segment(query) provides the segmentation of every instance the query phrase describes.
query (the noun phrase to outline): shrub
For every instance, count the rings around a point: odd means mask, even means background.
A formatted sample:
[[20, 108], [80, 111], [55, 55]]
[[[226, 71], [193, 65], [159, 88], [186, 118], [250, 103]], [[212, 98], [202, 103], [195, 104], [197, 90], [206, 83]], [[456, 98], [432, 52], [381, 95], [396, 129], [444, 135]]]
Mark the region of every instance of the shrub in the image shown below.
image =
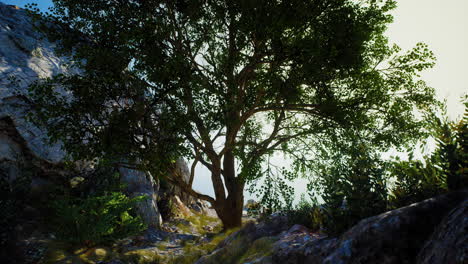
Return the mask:
[[424, 162], [416, 160], [404, 161], [398, 160], [394, 161], [390, 170], [391, 172], [391, 176], [394, 177], [395, 181], [391, 190], [389, 201], [391, 208], [399, 208], [437, 195], [447, 191], [446, 175], [433, 163], [428, 160]]
[[323, 209], [316, 200], [308, 201], [303, 194], [300, 199], [298, 204], [291, 210], [287, 210], [286, 214], [291, 225], [292, 224], [300, 224], [305, 226], [314, 231], [321, 229], [324, 225], [325, 217]]
[[386, 182], [388, 164], [380, 159], [378, 155], [374, 153], [365, 146], [358, 144], [348, 152], [341, 156], [336, 158], [335, 162], [329, 166], [322, 168], [322, 175], [317, 182], [322, 188], [322, 197], [325, 202], [324, 209], [324, 226], [328, 233], [335, 234], [343, 232], [363, 218], [369, 217], [383, 212], [387, 209], [388, 197]]
[[457, 122], [444, 121], [438, 118], [434, 119], [434, 128], [437, 147], [433, 153], [427, 156], [421, 161], [417, 160], [413, 160], [411, 154], [409, 161], [394, 160], [390, 170], [395, 182], [391, 192], [390, 201], [392, 208], [397, 208], [435, 196], [451, 190], [456, 190], [468, 187], [468, 104], [466, 104], [465, 117]]
[[136, 203], [141, 201], [147, 197], [138, 197], [131, 199], [121, 193], [115, 192], [99, 196], [90, 196], [86, 198], [81, 198], [65, 197], [54, 202], [55, 216], [53, 219], [55, 232], [59, 239], [76, 244], [85, 244], [89, 246], [101, 243], [109, 242], [114, 240], [137, 234], [146, 228], [139, 217], [134, 217], [131, 213], [131, 209]]

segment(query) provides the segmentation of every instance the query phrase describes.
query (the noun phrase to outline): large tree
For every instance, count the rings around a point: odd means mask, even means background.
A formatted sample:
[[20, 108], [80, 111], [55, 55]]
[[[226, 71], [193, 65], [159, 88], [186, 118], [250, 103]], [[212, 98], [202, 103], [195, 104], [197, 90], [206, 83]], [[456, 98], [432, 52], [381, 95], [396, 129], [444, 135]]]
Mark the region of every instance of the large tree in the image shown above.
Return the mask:
[[[106, 157], [115, 160], [125, 153], [126, 165], [160, 172], [167, 161], [183, 156], [193, 160], [192, 177], [189, 184], [174, 177], [170, 179], [187, 192], [212, 204], [225, 228], [240, 226], [243, 204], [243, 193], [246, 183], [260, 178], [271, 155], [277, 152], [285, 153], [299, 164], [309, 165], [314, 149], [328, 146], [323, 143], [349, 131], [360, 131], [368, 143], [383, 147], [399, 146], [422, 133], [422, 114], [435, 102], [434, 91], [416, 78], [418, 72], [433, 65], [433, 55], [424, 45], [419, 44], [411, 51], [402, 54], [396, 46], [389, 46], [383, 33], [392, 19], [388, 12], [395, 7], [394, 1], [354, 0], [241, 0], [237, 1], [215, 0], [155, 1], [57, 0], [52, 13], [47, 16], [55, 30], [46, 30], [51, 40], [58, 40], [58, 47], [69, 54], [80, 69], [79, 75], [58, 76], [32, 85], [32, 94], [38, 105], [38, 121], [45, 121], [54, 139], [64, 139], [65, 147], [77, 158]], [[215, 197], [196, 192], [191, 186], [194, 168], [199, 162], [211, 172]], [[295, 166], [294, 175], [306, 171], [300, 166]], [[59, 86], [69, 95], [56, 92]]]

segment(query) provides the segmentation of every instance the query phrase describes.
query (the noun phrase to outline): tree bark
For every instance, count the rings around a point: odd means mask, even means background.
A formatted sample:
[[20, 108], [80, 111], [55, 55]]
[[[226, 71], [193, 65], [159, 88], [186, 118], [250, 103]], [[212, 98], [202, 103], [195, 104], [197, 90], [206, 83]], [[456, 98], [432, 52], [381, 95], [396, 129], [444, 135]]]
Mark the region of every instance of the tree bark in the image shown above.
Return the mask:
[[223, 225], [223, 229], [226, 230], [237, 227], [241, 227], [242, 223], [243, 200], [243, 188], [238, 188], [237, 192], [233, 195], [229, 195], [225, 200], [221, 201], [217, 201], [215, 209]]

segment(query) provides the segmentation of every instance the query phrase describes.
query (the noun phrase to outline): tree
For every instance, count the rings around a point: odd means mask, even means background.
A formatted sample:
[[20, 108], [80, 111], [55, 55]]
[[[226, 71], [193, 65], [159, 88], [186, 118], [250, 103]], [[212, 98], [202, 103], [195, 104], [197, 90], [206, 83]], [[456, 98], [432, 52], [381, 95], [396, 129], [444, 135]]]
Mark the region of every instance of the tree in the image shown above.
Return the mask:
[[[48, 25], [56, 25], [54, 30], [47, 30], [50, 40], [58, 40], [59, 49], [69, 54], [80, 69], [79, 75], [58, 76], [39, 82], [30, 88], [38, 106], [37, 120], [50, 128], [53, 139], [64, 139], [64, 145], [75, 158], [116, 157], [127, 155], [126, 165], [165, 174], [164, 165], [180, 155], [193, 159], [191, 184], [195, 165], [200, 163], [210, 170], [215, 197], [201, 194], [176, 177], [171, 180], [193, 196], [211, 202], [225, 228], [241, 226], [244, 185], [262, 177], [269, 156], [280, 151], [295, 160], [294, 176], [307, 172], [314, 149], [326, 147], [325, 142], [349, 130], [360, 131], [371, 143], [381, 147], [398, 146], [423, 133], [423, 113], [436, 103], [433, 90], [417, 79], [418, 72], [432, 66], [434, 57], [424, 44], [419, 44], [410, 52], [400, 53], [398, 46], [390, 46], [382, 33], [392, 19], [388, 12], [396, 6], [394, 1], [295, 0], [289, 1], [192, 1], [156, 1], [56, 0], [53, 12], [47, 15]], [[72, 99], [57, 92], [57, 86], [72, 95]]]

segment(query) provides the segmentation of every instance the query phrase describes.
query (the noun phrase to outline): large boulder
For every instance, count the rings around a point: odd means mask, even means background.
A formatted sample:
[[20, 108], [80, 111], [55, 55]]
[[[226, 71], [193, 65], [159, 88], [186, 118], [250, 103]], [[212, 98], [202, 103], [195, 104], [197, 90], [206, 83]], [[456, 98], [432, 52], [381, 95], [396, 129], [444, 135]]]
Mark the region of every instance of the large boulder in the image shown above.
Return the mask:
[[49, 145], [46, 131], [35, 126], [26, 120], [26, 116], [32, 109], [28, 96], [28, 86], [39, 78], [50, 77], [55, 74], [65, 73], [67, 69], [62, 66], [70, 62], [67, 58], [56, 56], [53, 50], [54, 44], [45, 40], [41, 34], [36, 32], [32, 23], [25, 11], [0, 3], [0, 165], [6, 173], [10, 182], [19, 177], [22, 171], [21, 164], [25, 162], [32, 163], [40, 171], [45, 173], [38, 173], [44, 177], [46, 171], [52, 168], [60, 162], [65, 155], [60, 143]]
[[[247, 261], [246, 263], [270, 263], [269, 249], [278, 238], [277, 236], [284, 231], [289, 229], [289, 223], [287, 217], [280, 215], [274, 215], [258, 224], [249, 221], [243, 228], [224, 239], [211, 254], [204, 256], [197, 261], [196, 264], [209, 264], [224, 263], [226, 264], [243, 263]], [[266, 256], [257, 256], [258, 252], [262, 252]], [[256, 262], [250, 262], [256, 259], [259, 260]], [[255, 249], [249, 251], [249, 247]]]
[[425, 264], [463, 264], [468, 263], [468, 201], [467, 199], [448, 214], [438, 226], [430, 238], [424, 245], [423, 249], [419, 253], [416, 263]]
[[384, 264], [399, 263], [414, 263], [417, 256], [424, 243], [429, 237], [435, 228], [441, 221], [443, 217], [468, 196], [467, 192], [454, 192], [448, 194], [436, 197], [372, 217], [363, 220], [342, 235], [337, 246], [322, 263], [380, 263]]

